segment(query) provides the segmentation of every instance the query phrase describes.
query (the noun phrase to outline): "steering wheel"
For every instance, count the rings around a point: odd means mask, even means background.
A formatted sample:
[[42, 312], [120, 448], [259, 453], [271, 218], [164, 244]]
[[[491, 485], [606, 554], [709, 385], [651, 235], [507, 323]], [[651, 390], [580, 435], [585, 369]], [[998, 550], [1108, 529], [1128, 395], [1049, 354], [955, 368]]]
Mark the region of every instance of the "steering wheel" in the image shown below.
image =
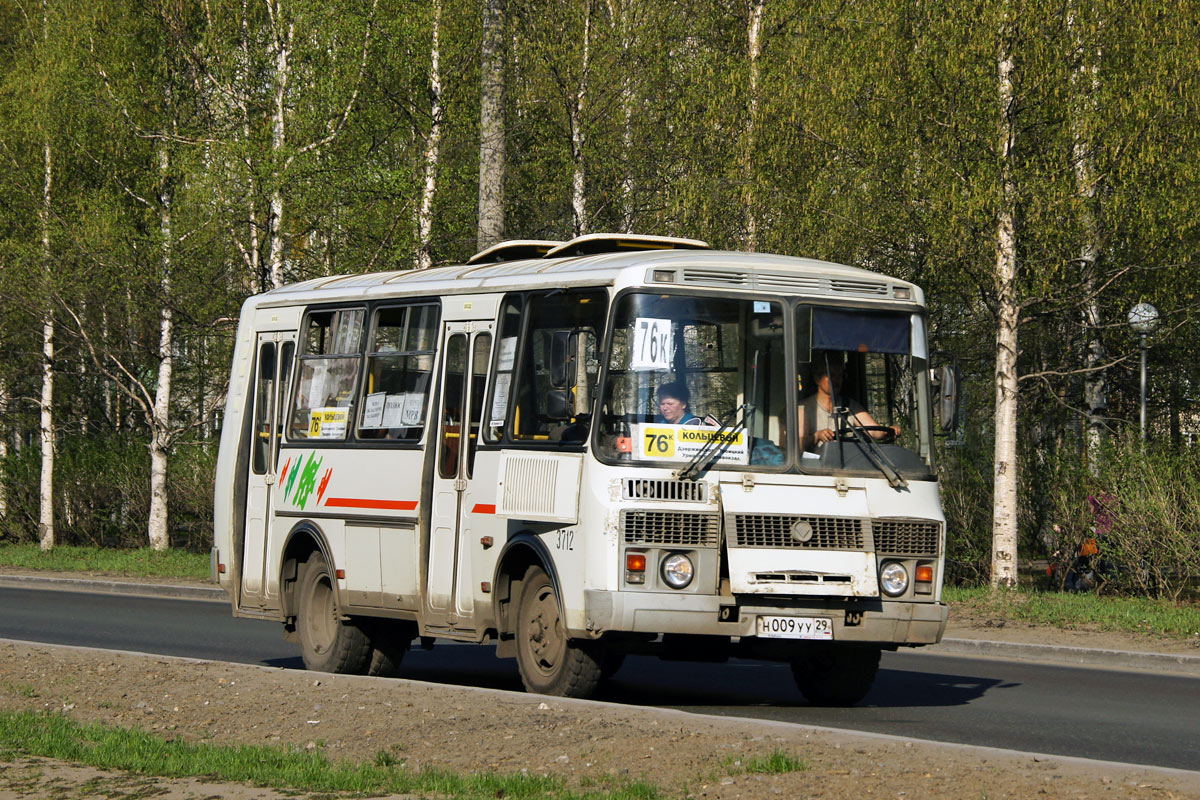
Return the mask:
[[858, 441], [861, 434], [869, 435], [876, 432], [884, 434], [877, 438], [873, 437], [878, 444], [889, 444], [896, 441], [896, 433], [894, 429], [888, 426], [876, 425], [865, 425], [853, 426], [847, 425], [837, 432], [835, 438], [839, 441]]

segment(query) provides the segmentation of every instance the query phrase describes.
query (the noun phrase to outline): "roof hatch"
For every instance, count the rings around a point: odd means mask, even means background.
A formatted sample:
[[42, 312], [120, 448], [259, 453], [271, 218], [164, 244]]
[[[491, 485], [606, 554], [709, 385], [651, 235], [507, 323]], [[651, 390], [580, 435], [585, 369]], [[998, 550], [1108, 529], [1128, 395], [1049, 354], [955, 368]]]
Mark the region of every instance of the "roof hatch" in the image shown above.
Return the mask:
[[563, 242], [554, 240], [511, 240], [501, 242], [491, 246], [471, 256], [466, 263], [470, 265], [540, 258], [544, 256], [553, 249], [563, 244]]
[[581, 236], [567, 242], [547, 240], [513, 240], [498, 243], [477, 253], [467, 260], [468, 265], [486, 264], [528, 259], [577, 257], [604, 253], [677, 249], [711, 249], [710, 245], [703, 241], [683, 238], [649, 235], [602, 233], [595, 233]]

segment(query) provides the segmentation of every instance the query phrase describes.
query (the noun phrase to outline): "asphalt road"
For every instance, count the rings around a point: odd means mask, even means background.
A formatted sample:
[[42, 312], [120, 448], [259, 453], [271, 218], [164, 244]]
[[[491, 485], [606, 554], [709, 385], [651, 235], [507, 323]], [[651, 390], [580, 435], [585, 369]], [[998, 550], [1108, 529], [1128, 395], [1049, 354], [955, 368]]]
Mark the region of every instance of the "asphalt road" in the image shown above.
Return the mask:
[[[1200, 751], [1195, 746], [1200, 725], [1200, 679], [912, 653], [885, 653], [877, 682], [863, 703], [847, 710], [808, 707], [795, 688], [787, 665], [739, 660], [723, 664], [689, 664], [632, 656], [596, 699], [640, 705], [655, 705], [695, 712], [768, 719], [1036, 752], [1195, 770], [1200, 770]], [[279, 624], [231, 618], [228, 604], [54, 591], [0, 588], [0, 637], [286, 667], [303, 668], [296, 646], [282, 640]], [[514, 661], [495, 659], [491, 647], [448, 644], [411, 652], [405, 660], [407, 678], [454, 684], [521, 690]]]

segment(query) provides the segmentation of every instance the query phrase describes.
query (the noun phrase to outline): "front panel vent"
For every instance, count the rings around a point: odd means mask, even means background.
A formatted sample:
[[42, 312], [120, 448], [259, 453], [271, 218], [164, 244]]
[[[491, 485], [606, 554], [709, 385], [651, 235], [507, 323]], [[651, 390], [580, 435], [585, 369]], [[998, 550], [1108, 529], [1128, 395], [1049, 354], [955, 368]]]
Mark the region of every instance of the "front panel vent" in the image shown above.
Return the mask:
[[675, 480], [625, 478], [622, 485], [622, 498], [626, 500], [656, 500], [706, 503], [708, 498], [708, 484], [704, 482]]
[[888, 555], [921, 556], [936, 557], [939, 553], [940, 527], [939, 523], [921, 520], [875, 520], [872, 524], [876, 552]]
[[675, 512], [666, 512], [639, 510], [626, 510], [621, 512], [621, 524], [625, 543], [636, 545], [690, 546], [699, 547], [717, 547], [720, 540], [720, 521], [718, 515]]
[[835, 278], [818, 274], [800, 274], [776, 272], [748, 272], [691, 268], [682, 270], [682, 282], [697, 285], [735, 287], [753, 290], [788, 290], [812, 293], [844, 295], [863, 297], [889, 297], [889, 284], [882, 280]]
[[734, 516], [732, 528], [734, 532], [733, 546], [755, 548], [796, 548], [861, 551], [865, 549], [864, 520], [851, 518], [758, 514], [739, 514]]

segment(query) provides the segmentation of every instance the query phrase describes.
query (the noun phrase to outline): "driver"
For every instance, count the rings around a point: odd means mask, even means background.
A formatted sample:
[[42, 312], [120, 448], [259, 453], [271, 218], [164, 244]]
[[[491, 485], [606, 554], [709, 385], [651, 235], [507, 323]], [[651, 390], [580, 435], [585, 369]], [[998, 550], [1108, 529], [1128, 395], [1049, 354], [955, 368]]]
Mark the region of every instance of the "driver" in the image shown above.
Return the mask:
[[834, 397], [838, 397], [838, 404], [848, 407], [850, 414], [858, 424], [870, 428], [867, 432], [874, 439], [888, 438], [889, 430], [898, 438], [902, 430], [898, 425], [880, 426], [866, 409], [853, 399], [840, 396], [844, 374], [844, 367], [840, 358], [817, 353], [812, 369], [817, 388], [816, 392], [800, 401], [799, 414], [799, 428], [802, 449], [812, 452], [818, 452], [821, 445], [836, 438], [833, 412], [835, 405]]

